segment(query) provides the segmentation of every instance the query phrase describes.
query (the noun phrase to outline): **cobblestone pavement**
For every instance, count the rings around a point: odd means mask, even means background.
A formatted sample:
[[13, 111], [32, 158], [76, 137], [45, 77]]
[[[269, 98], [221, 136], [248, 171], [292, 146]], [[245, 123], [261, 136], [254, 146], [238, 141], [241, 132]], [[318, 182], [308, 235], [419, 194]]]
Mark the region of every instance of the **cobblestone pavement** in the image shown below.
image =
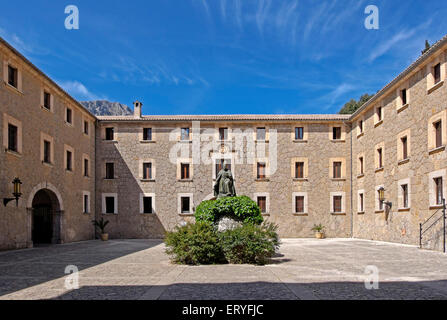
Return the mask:
[[[324, 240], [302, 239], [285, 239], [278, 254], [268, 266], [233, 265], [201, 266], [196, 267], [172, 265], [165, 254], [163, 242], [155, 240], [112, 240], [108, 242], [92, 241], [14, 251], [0, 252], [0, 299], [161, 299], [165, 300], [180, 299], [386, 299], [447, 299], [447, 255], [437, 252], [425, 251], [411, 246], [352, 239], [328, 239]], [[365, 288], [366, 266], [377, 266], [379, 273], [379, 289], [370, 291]], [[67, 275], [65, 270], [70, 264], [79, 268], [79, 289], [66, 288]]]

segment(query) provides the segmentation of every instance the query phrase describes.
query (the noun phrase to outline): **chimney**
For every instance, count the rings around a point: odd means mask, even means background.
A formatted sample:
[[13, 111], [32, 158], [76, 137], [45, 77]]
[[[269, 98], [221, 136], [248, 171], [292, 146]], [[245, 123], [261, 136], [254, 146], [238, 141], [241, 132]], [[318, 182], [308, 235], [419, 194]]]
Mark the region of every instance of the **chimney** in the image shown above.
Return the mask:
[[137, 100], [137, 101], [134, 102], [134, 118], [136, 118], [138, 119], [142, 117], [142, 103]]

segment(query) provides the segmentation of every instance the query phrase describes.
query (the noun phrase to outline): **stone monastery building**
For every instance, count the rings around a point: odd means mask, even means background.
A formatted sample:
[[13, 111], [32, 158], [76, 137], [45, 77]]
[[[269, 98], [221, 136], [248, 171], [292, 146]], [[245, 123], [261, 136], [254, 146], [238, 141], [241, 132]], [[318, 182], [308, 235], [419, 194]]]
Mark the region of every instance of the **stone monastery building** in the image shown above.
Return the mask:
[[[133, 116], [96, 116], [92, 114], [4, 40], [0, 38], [0, 74], [3, 78], [0, 87], [0, 141], [4, 144], [0, 154], [0, 197], [12, 198], [13, 181], [17, 176], [21, 181], [21, 197], [0, 208], [0, 249], [27, 248], [39, 243], [64, 243], [93, 239], [96, 234], [91, 220], [103, 217], [110, 221], [108, 229], [111, 238], [162, 238], [165, 232], [184, 222], [193, 221], [195, 208], [201, 201], [212, 198], [214, 178], [226, 159], [234, 176], [237, 195], [247, 195], [258, 203], [266, 220], [277, 223], [281, 237], [313, 237], [313, 224], [324, 224], [327, 237], [352, 237], [419, 245], [419, 224], [433, 216], [437, 219], [441, 213], [446, 193], [447, 143], [447, 44], [446, 35], [352, 115], [202, 115], [146, 116], [141, 114], [141, 102], [135, 102]], [[442, 248], [441, 222], [423, 236], [423, 245], [432, 248]], [[384, 188], [385, 202], [379, 200], [379, 191]]]

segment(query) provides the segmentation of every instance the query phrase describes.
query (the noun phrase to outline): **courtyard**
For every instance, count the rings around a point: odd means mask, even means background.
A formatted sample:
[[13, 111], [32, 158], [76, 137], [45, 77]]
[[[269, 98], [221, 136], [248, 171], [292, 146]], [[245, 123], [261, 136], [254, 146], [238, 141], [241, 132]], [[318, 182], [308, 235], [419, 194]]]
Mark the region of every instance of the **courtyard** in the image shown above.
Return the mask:
[[[422, 250], [412, 246], [354, 239], [284, 239], [278, 254], [268, 266], [235, 265], [193, 266], [172, 265], [164, 251], [164, 243], [158, 240], [132, 240], [90, 241], [20, 250], [0, 252], [0, 300], [21, 299], [103, 300], [119, 299], [142, 300], [213, 300], [218, 299], [269, 300], [273, 299], [292, 300], [346, 299], [447, 299], [447, 256], [443, 253]], [[375, 266], [379, 272], [379, 289], [365, 289], [366, 266]], [[79, 269], [79, 289], [66, 288], [66, 268], [69, 264]]]

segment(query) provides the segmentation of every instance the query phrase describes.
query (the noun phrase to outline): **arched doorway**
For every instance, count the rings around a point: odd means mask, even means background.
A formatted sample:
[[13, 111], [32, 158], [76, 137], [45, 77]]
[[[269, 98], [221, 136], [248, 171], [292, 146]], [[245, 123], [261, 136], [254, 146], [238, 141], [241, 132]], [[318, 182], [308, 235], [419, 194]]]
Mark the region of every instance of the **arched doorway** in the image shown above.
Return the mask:
[[32, 240], [34, 245], [45, 244], [52, 244], [60, 242], [60, 206], [58, 198], [54, 192], [48, 189], [41, 189], [35, 193], [32, 202]]

